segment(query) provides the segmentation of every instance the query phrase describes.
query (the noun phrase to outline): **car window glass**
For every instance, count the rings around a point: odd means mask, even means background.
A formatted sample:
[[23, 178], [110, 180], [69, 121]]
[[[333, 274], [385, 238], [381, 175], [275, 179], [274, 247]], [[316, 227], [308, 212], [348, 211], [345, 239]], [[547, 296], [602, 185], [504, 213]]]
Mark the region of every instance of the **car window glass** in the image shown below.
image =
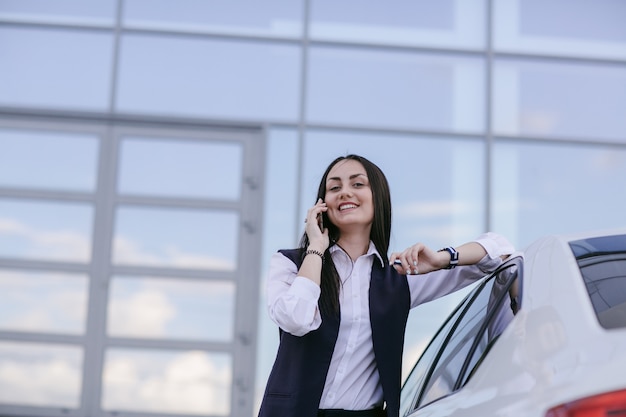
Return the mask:
[[476, 344], [471, 358], [465, 369], [461, 386], [465, 384], [478, 368], [497, 339], [508, 326], [517, 312], [519, 307], [519, 287], [520, 281], [518, 277], [519, 266], [515, 263], [498, 273], [493, 283], [486, 313], [487, 324]]
[[626, 273], [626, 235], [617, 235], [593, 238], [569, 242], [575, 256], [600, 325], [607, 329], [622, 328], [626, 327]]
[[[505, 297], [503, 293], [508, 287], [502, 286], [501, 281], [509, 282], [504, 274], [500, 273], [489, 279], [486, 285], [480, 288], [457, 323], [440, 357], [427, 382], [418, 404], [419, 406], [427, 404], [453, 392], [460, 375], [463, 371], [466, 359], [470, 353], [474, 341], [483, 328], [491, 307]], [[493, 328], [493, 333], [502, 329]]]
[[[464, 311], [466, 305], [473, 296], [471, 292], [449, 317], [437, 333], [420, 357], [405, 382], [401, 392], [400, 415], [403, 416], [413, 409], [416, 394], [420, 391], [424, 378], [440, 350], [440, 348], [454, 323], [458, 320], [459, 315]], [[406, 332], [410, 332], [409, 328]]]

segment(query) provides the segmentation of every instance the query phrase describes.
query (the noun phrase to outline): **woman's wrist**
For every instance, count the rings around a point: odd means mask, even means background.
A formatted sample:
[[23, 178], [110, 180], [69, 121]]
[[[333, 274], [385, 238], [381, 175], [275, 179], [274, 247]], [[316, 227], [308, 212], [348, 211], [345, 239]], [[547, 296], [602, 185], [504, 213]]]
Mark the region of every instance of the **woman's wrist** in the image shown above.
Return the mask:
[[447, 265], [448, 266], [450, 258], [450, 256], [447, 252], [443, 252], [439, 251], [437, 253], [440, 261], [439, 264], [439, 269], [446, 269]]
[[442, 269], [454, 269], [459, 263], [459, 253], [455, 248], [451, 247], [446, 247], [441, 249], [436, 253], [441, 254], [439, 258], [443, 260], [440, 267]]
[[324, 253], [321, 251], [313, 249], [307, 249], [305, 252], [305, 256], [309, 255], [313, 255], [320, 258], [323, 264], [325, 260]]
[[321, 252], [322, 254], [325, 253], [326, 249], [327, 248], [322, 245], [314, 243], [310, 243], [307, 247], [306, 250], [310, 250], [317, 251]]

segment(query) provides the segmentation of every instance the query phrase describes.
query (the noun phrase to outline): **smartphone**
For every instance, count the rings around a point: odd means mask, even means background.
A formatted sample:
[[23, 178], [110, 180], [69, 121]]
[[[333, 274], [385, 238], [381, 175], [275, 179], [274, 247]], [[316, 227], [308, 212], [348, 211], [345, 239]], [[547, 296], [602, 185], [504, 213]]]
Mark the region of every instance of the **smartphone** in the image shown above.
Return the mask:
[[322, 232], [324, 231], [323, 217], [322, 213], [319, 213], [317, 216], [317, 222], [319, 227]]
[[395, 259], [394, 261], [394, 265], [397, 265], [402, 266], [402, 261], [399, 259]]

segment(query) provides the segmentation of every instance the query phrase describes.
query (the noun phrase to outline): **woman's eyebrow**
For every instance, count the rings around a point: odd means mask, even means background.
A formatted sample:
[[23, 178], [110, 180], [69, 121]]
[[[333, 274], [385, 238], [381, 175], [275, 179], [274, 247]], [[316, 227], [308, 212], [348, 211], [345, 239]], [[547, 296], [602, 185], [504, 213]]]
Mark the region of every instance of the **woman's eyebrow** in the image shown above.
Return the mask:
[[[358, 173], [356, 174], [352, 174], [349, 178], [349, 180], [351, 180], [357, 177], [362, 176], [366, 178], [367, 178], [366, 174], [362, 173]], [[339, 177], [331, 177], [327, 179], [327, 182], [332, 180], [341, 181], [341, 178]]]

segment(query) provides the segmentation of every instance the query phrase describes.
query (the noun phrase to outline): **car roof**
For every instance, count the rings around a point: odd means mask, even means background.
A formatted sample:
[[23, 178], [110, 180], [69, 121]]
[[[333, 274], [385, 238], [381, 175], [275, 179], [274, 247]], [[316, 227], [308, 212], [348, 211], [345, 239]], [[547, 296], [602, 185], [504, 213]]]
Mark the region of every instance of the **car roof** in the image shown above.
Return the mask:
[[[609, 230], [570, 234], [553, 235], [542, 237], [527, 247], [524, 251], [524, 268], [522, 282], [522, 308], [527, 310], [551, 307], [566, 321], [593, 327], [599, 326], [596, 315], [584, 282], [576, 257], [586, 250], [591, 250], [595, 248], [586, 248], [579, 241], [601, 237], [622, 236], [626, 239], [626, 229], [614, 229]], [[577, 254], [570, 245], [573, 241], [578, 243]]]
[[539, 238], [530, 245], [528, 246], [530, 247], [545, 240], [556, 240], [566, 242], [590, 238], [597, 237], [607, 236], [622, 235], [626, 235], [626, 227], [621, 228], [605, 229], [596, 230], [575, 232], [558, 234], [552, 234], [544, 236]]

